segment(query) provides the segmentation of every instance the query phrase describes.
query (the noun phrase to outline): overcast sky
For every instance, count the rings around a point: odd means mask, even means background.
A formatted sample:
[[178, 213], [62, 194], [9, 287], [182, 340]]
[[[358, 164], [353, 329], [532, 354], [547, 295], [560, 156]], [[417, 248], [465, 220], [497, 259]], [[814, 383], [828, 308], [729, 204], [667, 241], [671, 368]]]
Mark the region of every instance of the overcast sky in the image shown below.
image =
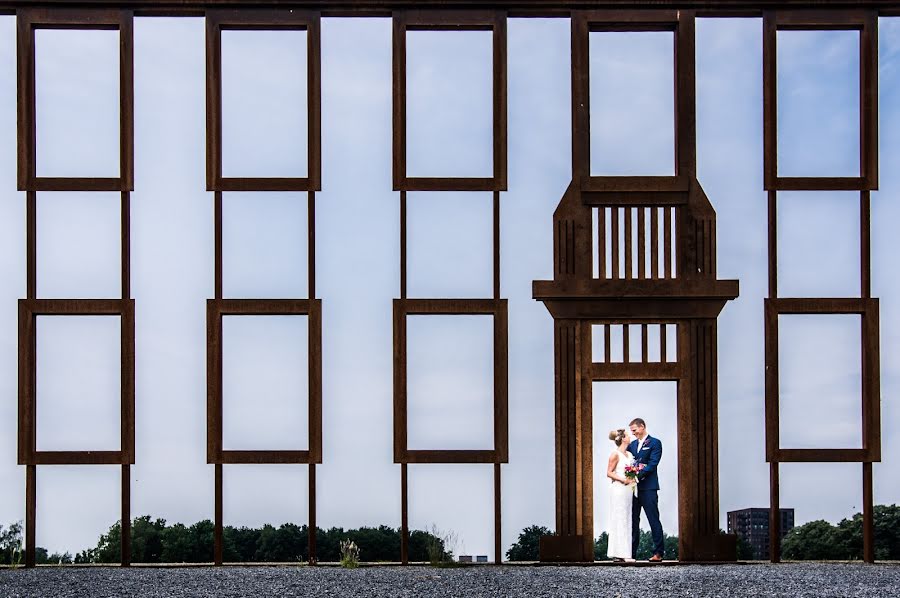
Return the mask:
[[[317, 198], [317, 294], [323, 301], [324, 464], [318, 470], [318, 524], [349, 527], [400, 523], [400, 467], [392, 462], [392, 299], [399, 296], [399, 201], [391, 186], [391, 22], [387, 19], [323, 19], [322, 26], [323, 190]], [[205, 33], [202, 19], [135, 19], [135, 190], [132, 196], [132, 292], [136, 302], [136, 464], [132, 469], [132, 513], [190, 523], [213, 516], [213, 466], [206, 464], [205, 304], [213, 294], [213, 197], [205, 188]], [[554, 525], [553, 369], [552, 318], [531, 296], [531, 280], [552, 277], [552, 213], [571, 178], [569, 21], [509, 19], [509, 189], [501, 197], [502, 296], [509, 299], [510, 463], [503, 466], [503, 550], [527, 524]], [[768, 505], [768, 469], [764, 454], [763, 298], [766, 294], [766, 196], [762, 184], [761, 20], [757, 19], [701, 20], [697, 23], [698, 175], [718, 214], [718, 277], [740, 279], [741, 297], [727, 306], [719, 319], [719, 408], [721, 512]], [[233, 176], [304, 176], [307, 170], [305, 33], [229, 31], [224, 38], [224, 172]], [[409, 174], [423, 176], [483, 176], [491, 171], [491, 36], [484, 33], [413, 33], [409, 37]], [[37, 36], [38, 174], [46, 176], [114, 176], [118, 169], [117, 32], [40, 31]], [[671, 174], [673, 170], [672, 34], [591, 34], [592, 172], [600, 174]], [[779, 33], [779, 169], [785, 175], [858, 175], [857, 33]], [[488, 317], [411, 317], [409, 323], [410, 446], [417, 448], [485, 448], [491, 446], [491, 323]], [[225, 448], [306, 448], [306, 318], [231, 318], [224, 323]], [[40, 318], [38, 328], [38, 449], [118, 449], [118, 322], [112, 318]], [[856, 316], [793, 316], [781, 320], [782, 437], [785, 447], [861, 446], [859, 324]], [[16, 189], [15, 18], [0, 19], [0, 156], [0, 524], [24, 519], [24, 468], [16, 465], [16, 301], [25, 295], [25, 199]], [[882, 18], [880, 36], [881, 191], [873, 194], [873, 292], [881, 301], [883, 459], [875, 468], [875, 502], [898, 502], [900, 435], [896, 434], [900, 289], [891, 259], [897, 253], [900, 179], [891, 166], [900, 156], [899, 26]], [[306, 195], [286, 193], [226, 193], [224, 203], [224, 291], [226, 297], [307, 297]], [[491, 194], [411, 193], [409, 197], [409, 295], [417, 297], [491, 297]], [[119, 292], [119, 207], [116, 193], [41, 193], [38, 197], [38, 297], [116, 297]], [[778, 204], [781, 296], [852, 296], [859, 293], [858, 200], [854, 193], [783, 193]], [[119, 517], [120, 468], [115, 466], [38, 467], [38, 544], [53, 551], [86, 549]], [[456, 531], [458, 553], [492, 554], [492, 465], [410, 465], [410, 526]], [[660, 498], [665, 531], [677, 533], [675, 383], [608, 383], [594, 385], [596, 533], [605, 529], [607, 432], [641, 415], [665, 447]], [[307, 466], [225, 466], [225, 524], [307, 522]], [[795, 508], [798, 522], [849, 517], [861, 507], [861, 465], [790, 464], [782, 466], [782, 506]]]

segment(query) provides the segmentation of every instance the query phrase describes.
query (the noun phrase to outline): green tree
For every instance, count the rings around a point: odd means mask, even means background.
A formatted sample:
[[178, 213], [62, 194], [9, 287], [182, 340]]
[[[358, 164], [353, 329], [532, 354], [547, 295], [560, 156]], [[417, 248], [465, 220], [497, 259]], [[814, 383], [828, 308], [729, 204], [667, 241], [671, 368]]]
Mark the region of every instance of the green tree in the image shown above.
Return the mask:
[[510, 561], [537, 561], [539, 558], [539, 548], [540, 538], [545, 535], [552, 535], [551, 530], [546, 527], [537, 525], [532, 525], [523, 529], [516, 542], [512, 544], [506, 552], [506, 558]]
[[664, 544], [665, 548], [664, 557], [665, 560], [677, 560], [679, 553], [679, 540], [678, 536], [664, 535]]
[[161, 539], [162, 549], [160, 555], [161, 562], [170, 563], [177, 563], [194, 562], [191, 558], [192, 548], [192, 543], [187, 529], [182, 523], [177, 523], [161, 530]]
[[794, 528], [786, 535], [782, 543], [782, 558], [790, 560], [828, 560], [845, 558], [844, 551], [845, 539], [838, 544], [838, 536], [837, 529], [825, 520], [817, 520]]
[[271, 524], [264, 524], [260, 531], [256, 549], [253, 558], [254, 562], [264, 562], [285, 561], [285, 558], [278, 558], [280, 556], [280, 547], [278, 543], [277, 531]]
[[67, 552], [61, 553], [52, 553], [49, 558], [51, 563], [60, 564], [72, 564], [73, 560], [71, 553]]
[[245, 527], [235, 528], [230, 526], [226, 526], [223, 531], [223, 559], [228, 562], [249, 562], [254, 560], [261, 530]]
[[152, 522], [150, 515], [144, 515], [133, 520], [131, 528], [131, 543], [132, 561], [136, 563], [160, 563], [163, 550], [163, 533], [166, 527], [166, 520], [159, 518]]
[[308, 532], [306, 527], [300, 527], [294, 524], [284, 524], [277, 528], [267, 524], [263, 526], [258, 537], [256, 551], [252, 560], [258, 562], [295, 562], [306, 559], [308, 554]]
[[72, 564], [73, 560], [72, 556], [69, 552], [61, 553], [56, 553], [48, 554], [47, 549], [40, 547], [35, 547], [35, 564], [52, 564], [56, 565], [61, 564]]
[[96, 547], [90, 551], [90, 555], [84, 555], [92, 560], [83, 562], [100, 563], [112, 563], [121, 561], [121, 526], [119, 521], [112, 525], [107, 533], [101, 536]]
[[594, 547], [594, 560], [609, 560], [608, 554], [608, 547], [609, 537], [607, 532], [602, 532], [600, 536], [595, 540]]
[[187, 529], [188, 536], [190, 540], [190, 550], [188, 562], [212, 562], [214, 559], [214, 523], [210, 520], [207, 519], [196, 522]]
[[343, 528], [332, 527], [326, 530], [317, 529], [316, 540], [316, 551], [318, 560], [324, 562], [340, 562], [340, 540], [345, 539], [345, 533]]
[[[820, 559], [845, 560], [855, 560], [863, 558], [863, 514], [857, 513], [853, 517], [843, 520], [835, 526], [823, 521], [815, 521], [793, 529], [785, 539], [782, 546], [782, 556], [787, 559], [807, 560]], [[875, 505], [873, 515], [875, 554], [876, 560], [900, 560], [900, 507], [893, 505]]]
[[[653, 542], [651, 532], [641, 529], [636, 560], [645, 560], [650, 558], [653, 553]], [[670, 536], [664, 534], [664, 560], [678, 560], [678, 536]], [[595, 540], [594, 551], [595, 560], [608, 560], [607, 552], [608, 550], [608, 532], [604, 532]]]
[[47, 564], [49, 561], [49, 555], [47, 549], [42, 547], [35, 547], [35, 564]]
[[[641, 530], [636, 559], [639, 560], [646, 560], [653, 556], [653, 551], [654, 545], [651, 532], [645, 530]], [[663, 559], [667, 560], [678, 560], [678, 536], [672, 536], [665, 534], [663, 535], [664, 547]]]
[[278, 527], [276, 531], [277, 544], [278, 548], [278, 555], [282, 560], [282, 562], [295, 562], [306, 561], [308, 557], [308, 530], [307, 526], [301, 526], [291, 523], [286, 523]]
[[428, 558], [428, 562], [433, 566], [444, 566], [451, 565], [454, 560], [453, 550], [456, 543], [456, 535], [453, 531], [447, 532], [441, 532], [436, 526], [432, 525], [430, 534], [426, 541], [426, 550]]
[[5, 564], [12, 565], [19, 564], [23, 558], [23, 546], [22, 521], [10, 524], [4, 531], [2, 524], [0, 527], [0, 564]]
[[429, 562], [428, 546], [433, 542], [434, 537], [429, 531], [415, 530], [410, 532], [409, 541], [409, 550], [408, 557], [411, 562]]
[[874, 512], [875, 558], [879, 560], [900, 560], [900, 506], [893, 504], [891, 505], [875, 505]]
[[399, 530], [383, 525], [378, 527], [365, 527], [348, 531], [345, 539], [353, 540], [359, 548], [361, 560], [373, 562], [384, 561], [399, 561], [400, 549], [400, 535]]
[[758, 556], [753, 548], [747, 540], [741, 535], [737, 535], [737, 560], [757, 560]]
[[861, 559], [863, 555], [863, 550], [862, 515], [858, 513], [849, 519], [844, 519], [835, 526], [834, 539], [834, 545], [832, 549], [834, 559], [843, 560], [854, 560]]

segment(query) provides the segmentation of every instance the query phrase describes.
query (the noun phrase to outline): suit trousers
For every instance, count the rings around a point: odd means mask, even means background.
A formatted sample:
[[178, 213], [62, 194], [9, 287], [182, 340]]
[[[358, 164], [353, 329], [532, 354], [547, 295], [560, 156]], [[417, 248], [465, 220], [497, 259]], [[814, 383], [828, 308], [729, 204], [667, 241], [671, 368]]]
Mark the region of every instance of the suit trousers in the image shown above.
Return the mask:
[[652, 539], [654, 544], [653, 553], [663, 556], [665, 552], [663, 529], [659, 518], [658, 497], [658, 490], [643, 489], [639, 487], [637, 496], [633, 498], [632, 511], [632, 556], [636, 559], [640, 537], [640, 518], [641, 508], [645, 512], [650, 526]]

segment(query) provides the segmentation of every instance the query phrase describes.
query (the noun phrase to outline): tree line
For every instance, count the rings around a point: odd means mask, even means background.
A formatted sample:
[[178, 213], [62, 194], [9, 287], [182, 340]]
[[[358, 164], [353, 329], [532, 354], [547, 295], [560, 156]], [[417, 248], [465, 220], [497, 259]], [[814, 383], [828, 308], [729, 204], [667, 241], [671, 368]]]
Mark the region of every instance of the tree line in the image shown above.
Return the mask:
[[[207, 519], [188, 526], [180, 523], [168, 524], [165, 519], [142, 516], [132, 521], [132, 563], [207, 563], [213, 561], [213, 523]], [[279, 526], [265, 525], [260, 528], [226, 526], [223, 530], [223, 559], [227, 562], [304, 562], [308, 560], [309, 527], [286, 523]], [[862, 558], [862, 515], [858, 513], [834, 525], [821, 519], [793, 528], [782, 541], [782, 557], [787, 560], [858, 560]], [[316, 529], [317, 559], [323, 562], [340, 562], [340, 541], [348, 539], [354, 541], [360, 548], [362, 562], [398, 561], [400, 556], [400, 529], [383, 526], [373, 527]], [[41, 564], [57, 564], [118, 563], [121, 558], [121, 526], [117, 521], [98, 541], [96, 546], [77, 553], [51, 553], [41, 547], [36, 547], [36, 563]], [[874, 512], [875, 556], [877, 560], [900, 560], [900, 505], [875, 505]], [[506, 552], [509, 561], [538, 561], [540, 537], [553, 532], [546, 527], [534, 525], [525, 528]], [[410, 531], [409, 560], [414, 561], [431, 561], [436, 547], [448, 556], [450, 547], [437, 531]], [[5, 528], [0, 524], [0, 564], [20, 564], [24, 559], [21, 523], [14, 523]], [[641, 530], [637, 559], [650, 558], [652, 550], [652, 540], [649, 532]], [[607, 560], [608, 535], [604, 532], [594, 541], [595, 560]], [[678, 559], [678, 537], [665, 535], [665, 560]], [[745, 560], [758, 559], [745, 539], [738, 537], [738, 559]]]
[[[519, 535], [517, 541], [506, 551], [506, 558], [510, 561], [537, 561], [539, 557], [539, 542], [541, 536], [554, 534], [549, 528], [537, 525], [525, 527]], [[653, 544], [652, 537], [649, 531], [641, 530], [637, 556], [639, 560], [649, 559], [653, 553]], [[608, 534], [604, 532], [594, 541], [594, 560], [609, 560], [607, 556], [608, 540]], [[678, 537], [664, 534], [665, 549], [664, 560], [678, 560]]]
[[[10, 525], [6, 528], [0, 525], [0, 565], [21, 565], [24, 561], [24, 549], [22, 523], [18, 522]], [[48, 554], [47, 548], [35, 547], [36, 564], [70, 564], [74, 561], [70, 552]]]
[[[214, 523], [207, 519], [188, 526], [180, 523], [168, 524], [165, 519], [142, 516], [132, 520], [132, 563], [208, 563], [213, 561]], [[224, 526], [223, 531], [223, 561], [228, 562], [306, 562], [308, 558], [309, 527], [286, 523], [276, 527], [267, 524], [259, 528]], [[400, 530], [383, 525], [378, 527], [316, 529], [316, 555], [320, 562], [340, 562], [340, 541], [350, 539], [359, 546], [361, 561], [400, 561]], [[117, 563], [121, 560], [121, 525], [117, 521], [98, 541], [96, 546], [72, 555], [68, 553], [48, 555], [44, 548], [36, 548], [37, 564], [56, 563], [66, 564]], [[431, 532], [412, 529], [409, 539], [409, 561], [429, 561], [435, 550], [445, 552], [444, 539]], [[0, 564], [18, 564], [21, 560], [21, 524], [12, 524], [5, 532], [0, 525]]]
[[[786, 560], [861, 560], [863, 555], [862, 514], [858, 514], [835, 525], [823, 520], [814, 521], [794, 528], [787, 534], [782, 543], [782, 558]], [[900, 560], [900, 505], [875, 505], [874, 512], [875, 560]], [[542, 535], [552, 534], [551, 530], [543, 526], [534, 525], [524, 528], [517, 540], [505, 554], [509, 561], [536, 561], [539, 557], [539, 540]], [[652, 555], [652, 539], [649, 532], [641, 530], [637, 559], [644, 560]], [[742, 560], [753, 560], [759, 558], [745, 539], [739, 536], [737, 544], [737, 559]], [[596, 540], [594, 546], [594, 560], [607, 560], [608, 535], [604, 532]], [[678, 537], [666, 535], [664, 559], [678, 559]]]
[[[857, 560], [862, 558], [863, 550], [863, 521], [862, 514], [858, 513], [852, 517], [844, 520], [835, 525], [823, 520], [813, 521], [794, 528], [787, 534], [782, 543], [782, 558], [789, 560]], [[900, 505], [875, 505], [873, 517], [875, 560], [900, 560]]]

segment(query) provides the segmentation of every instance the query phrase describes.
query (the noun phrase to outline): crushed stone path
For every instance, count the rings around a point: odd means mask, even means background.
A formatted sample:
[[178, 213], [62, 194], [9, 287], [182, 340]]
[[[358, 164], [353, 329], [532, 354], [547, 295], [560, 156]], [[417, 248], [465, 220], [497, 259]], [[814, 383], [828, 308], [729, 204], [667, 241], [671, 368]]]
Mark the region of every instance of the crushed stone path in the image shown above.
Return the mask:
[[791, 563], [787, 564], [748, 564], [705, 566], [637, 567], [478, 566], [447, 569], [424, 567], [362, 567], [351, 571], [335, 567], [176, 567], [172, 568], [54, 567], [0, 570], [0, 596], [13, 598], [40, 597], [173, 597], [222, 598], [267, 596], [363, 597], [521, 597], [580, 596], [623, 598], [635, 597], [648, 598], [677, 596], [706, 597], [769, 597], [816, 598], [861, 596], [883, 598], [900, 597], [900, 564]]

